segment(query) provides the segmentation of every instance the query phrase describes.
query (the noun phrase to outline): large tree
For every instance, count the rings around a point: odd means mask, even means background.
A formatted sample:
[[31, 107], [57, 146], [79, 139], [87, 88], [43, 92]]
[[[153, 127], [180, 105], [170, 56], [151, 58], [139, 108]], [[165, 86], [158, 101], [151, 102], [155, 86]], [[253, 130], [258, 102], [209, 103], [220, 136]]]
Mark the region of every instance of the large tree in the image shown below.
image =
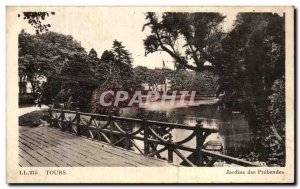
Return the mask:
[[206, 70], [199, 72], [184, 70], [179, 70], [175, 72], [173, 78], [172, 76], [170, 80], [171, 88], [174, 90], [185, 90], [196, 91], [198, 96], [199, 95], [215, 96], [218, 88], [218, 79], [217, 75], [216, 75], [210, 71]]
[[144, 84], [148, 83], [148, 77], [149, 69], [147, 67], [143, 66], [138, 66], [133, 69], [135, 77], [135, 81], [138, 87], [141, 87], [143, 83]]
[[51, 71], [51, 67], [52, 66], [47, 63], [47, 59], [41, 51], [40, 47], [39, 49], [40, 41], [36, 36], [28, 34], [23, 29], [20, 34], [18, 39], [19, 41], [18, 50], [19, 48], [18, 62], [19, 78], [19, 82], [25, 82], [29, 81], [31, 85], [32, 89], [31, 93], [35, 94], [39, 89], [40, 79], [44, 77], [48, 72], [50, 69]]
[[[29, 81], [32, 86], [33, 94], [39, 90], [41, 91], [43, 103], [49, 104], [54, 102], [59, 103], [63, 102], [67, 98], [70, 103], [68, 104], [79, 105], [72, 101], [78, 101], [79, 98], [81, 102], [87, 102], [90, 98], [90, 90], [85, 90], [89, 87], [95, 86], [99, 84], [99, 81], [103, 81], [101, 75], [95, 67], [98, 65], [98, 61], [94, 53], [90, 53], [89, 57], [83, 47], [71, 36], [52, 32], [48, 32], [37, 35], [31, 35], [22, 31], [19, 35], [19, 73], [20, 81]], [[85, 94], [74, 96], [75, 91], [87, 92]], [[47, 81], [41, 85], [41, 81], [42, 78]], [[72, 85], [79, 87], [70, 88]]]
[[[245, 110], [248, 112], [255, 112], [260, 109], [264, 109], [268, 104], [267, 98], [272, 93], [271, 89], [273, 84], [276, 79], [280, 79], [285, 74], [285, 63], [284, 18], [276, 14], [268, 13], [258, 13], [254, 14], [246, 13], [240, 13], [237, 17], [233, 30], [229, 32], [222, 42], [222, 51], [215, 56], [222, 58], [222, 60], [218, 65], [218, 72], [220, 79], [221, 90], [226, 92], [227, 99], [232, 102], [235, 99], [243, 99], [245, 106]], [[252, 116], [257, 117], [257, 115]]]
[[223, 35], [220, 24], [225, 17], [218, 13], [176, 13], [168, 12], [161, 15], [149, 11], [146, 15], [147, 22], [142, 29], [150, 29], [150, 33], [144, 41], [144, 43], [146, 54], [153, 53], [159, 51], [163, 51], [169, 54], [174, 60], [178, 64], [191, 70], [200, 71], [204, 69], [204, 63], [207, 61], [214, 65], [217, 61], [209, 49], [213, 49], [217, 51], [220, 47], [220, 43], [219, 42]]
[[[134, 71], [136, 82], [138, 85], [147, 84], [151, 90], [161, 90], [159, 89], [158, 89], [158, 85], [166, 85], [167, 83], [167, 79], [170, 79], [172, 75], [173, 71], [169, 69], [165, 68], [160, 68], [150, 69], [146, 67], [142, 66], [138, 66], [134, 68]], [[164, 87], [165, 89], [166, 91], [166, 87]]]
[[158, 88], [160, 84], [161, 85], [165, 85], [168, 73], [166, 72], [169, 70], [156, 68], [154, 69], [149, 69], [147, 75], [148, 75], [147, 82], [150, 88], [152, 88], [152, 90], [157, 90], [155, 91], [162, 90]]
[[174, 74], [172, 78], [171, 76], [170, 82], [172, 91], [173, 90], [180, 90], [178, 91], [185, 90], [192, 90], [192, 86], [193, 80], [195, 73], [191, 71], [181, 70], [177, 70]]
[[134, 84], [134, 76], [132, 62], [133, 64], [133, 59], [131, 54], [122, 44], [122, 42], [115, 40], [113, 43], [112, 51], [115, 57], [115, 64], [116, 68], [119, 72], [122, 83], [124, 89], [131, 89]]
[[104, 71], [106, 74], [104, 83], [103, 83], [99, 86], [104, 89], [116, 89], [131, 90], [135, 85], [135, 80], [132, 63], [133, 61], [131, 53], [122, 45], [122, 42], [115, 40], [113, 43], [112, 49], [104, 51], [100, 59], [100, 66]]
[[[219, 93], [225, 93], [222, 102], [226, 104], [226, 110], [232, 110], [236, 108], [245, 113], [253, 132], [264, 133], [256, 136], [261, 136], [259, 143], [265, 146], [260, 153], [264, 155], [265, 162], [273, 153], [274, 143], [284, 146], [284, 140], [279, 139], [284, 137], [284, 132], [278, 132], [278, 128], [284, 128], [284, 109], [285, 103], [279, 99], [284, 97], [285, 53], [285, 17], [274, 13], [239, 13], [236, 19], [232, 30], [225, 33], [222, 32], [220, 24], [225, 18], [217, 13], [164, 13], [160, 16], [155, 13], [147, 13], [146, 17], [147, 22], [144, 27], [150, 29], [150, 34], [144, 41], [146, 54], [161, 51], [167, 52], [174, 60], [176, 64], [188, 69], [194, 70], [198, 72], [205, 68], [204, 63], [208, 62], [212, 64], [213, 71], [219, 76]], [[280, 124], [276, 123], [273, 119], [278, 119]], [[277, 157], [284, 159], [284, 154]], [[274, 142], [273, 138], [278, 141]], [[273, 110], [275, 106], [277, 110]]]
[[223, 51], [220, 55], [223, 59], [222, 66], [218, 67], [221, 85], [226, 93], [227, 103], [229, 107], [234, 105], [235, 99], [240, 99], [242, 109], [245, 113], [254, 132], [261, 133], [262, 137], [257, 140], [263, 147], [260, 152], [264, 156], [264, 160], [271, 164], [273, 159], [279, 159], [280, 165], [284, 165], [285, 156], [284, 151], [285, 142], [284, 138], [285, 116], [285, 102], [277, 99], [281, 98], [285, 100], [285, 85], [284, 81], [285, 69], [285, 17], [277, 14], [269, 13], [258, 13], [254, 14], [248, 13], [240, 13], [237, 18], [234, 28], [227, 36], [222, 43]]

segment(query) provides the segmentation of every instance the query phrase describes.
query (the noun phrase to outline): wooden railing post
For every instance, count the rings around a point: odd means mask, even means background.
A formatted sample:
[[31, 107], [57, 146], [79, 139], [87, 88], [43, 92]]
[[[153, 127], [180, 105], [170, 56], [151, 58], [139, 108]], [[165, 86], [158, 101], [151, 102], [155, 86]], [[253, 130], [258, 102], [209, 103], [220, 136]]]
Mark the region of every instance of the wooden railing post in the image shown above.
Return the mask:
[[203, 156], [201, 151], [203, 147], [204, 140], [203, 137], [204, 139], [202, 128], [203, 127], [202, 120], [198, 119], [197, 120], [197, 124], [195, 125], [196, 139], [196, 148], [195, 157], [196, 161], [195, 159], [195, 164], [198, 166], [203, 166]]
[[131, 130], [129, 126], [129, 125], [126, 124], [125, 126], [126, 138], [126, 146], [125, 147], [128, 151], [130, 149], [131, 141], [130, 142], [130, 137], [128, 133], [130, 133], [130, 129]]
[[65, 129], [65, 125], [64, 123], [65, 115], [62, 107], [61, 110], [61, 130], [64, 131]]
[[80, 135], [81, 134], [80, 121], [80, 117], [79, 108], [76, 108], [76, 116], [75, 114], [76, 118], [76, 135]]
[[148, 138], [149, 140], [149, 125], [148, 125], [146, 120], [144, 119], [143, 118], [142, 126], [144, 129], [144, 154], [146, 157], [149, 153], [150, 151], [149, 142]]
[[52, 127], [53, 125], [52, 124], [52, 120], [53, 114], [52, 113], [53, 105], [49, 105], [49, 115], [50, 117], [49, 122], [49, 126]]
[[[60, 127], [63, 131], [69, 128], [75, 131], [77, 135], [81, 135], [83, 126], [90, 126], [90, 124], [85, 124], [80, 118], [82, 114], [85, 116], [91, 116], [90, 123], [92, 122], [94, 118], [107, 118], [107, 124], [105, 124], [105, 128], [101, 129], [104, 139], [112, 145], [116, 145], [124, 140], [123, 136], [126, 136], [126, 148], [129, 149], [134, 146], [144, 155], [153, 157], [156, 156], [161, 159], [160, 153], [167, 151], [168, 155], [168, 162], [172, 163], [174, 158], [174, 154], [183, 160], [183, 162], [189, 166], [212, 166], [218, 160], [224, 161], [243, 166], [251, 166], [255, 167], [260, 165], [236, 158], [214, 152], [204, 149], [203, 145], [207, 136], [218, 131], [217, 129], [209, 128], [203, 128], [202, 120], [197, 118], [197, 124], [193, 127], [180, 124], [161, 122], [154, 121], [143, 119], [136, 119], [113, 116], [114, 111], [110, 111], [108, 115], [98, 115], [86, 113], [80, 113], [79, 108], [76, 108], [76, 111], [64, 110], [62, 106], [61, 110], [53, 109], [53, 105], [49, 105], [50, 124], [49, 125], [53, 127]], [[193, 131], [187, 138], [178, 142], [173, 142], [172, 137], [172, 129], [179, 129]], [[122, 128], [120, 129], [117, 121], [126, 121], [132, 123], [138, 123], [142, 125], [137, 131], [132, 132], [130, 125], [126, 124], [125, 131], [125, 134]], [[150, 127], [154, 125], [162, 126], [166, 129], [168, 136], [162, 136]], [[195, 138], [196, 136], [196, 149], [182, 144], [185, 144]], [[137, 146], [134, 140], [139, 140], [144, 143], [144, 150]], [[75, 121], [65, 120], [66, 115], [75, 114]], [[178, 150], [193, 152], [192, 156], [186, 157]], [[66, 126], [66, 124], [76, 124], [76, 130]], [[141, 132], [144, 131], [144, 138], [135, 136]], [[160, 144], [165, 147], [158, 150], [157, 149], [156, 143]], [[189, 157], [196, 159], [193, 162]], [[109, 131], [110, 136], [107, 135]], [[60, 116], [58, 117], [59, 112], [60, 112]], [[117, 142], [115, 144], [113, 140]], [[118, 138], [120, 136], [123, 138]]]
[[[168, 148], [168, 162], [171, 163], [173, 162], [173, 150], [171, 145], [169, 145]], [[172, 135], [170, 131], [168, 139], [169, 143], [172, 143]]]
[[109, 113], [109, 117], [108, 118], [110, 126], [110, 134], [109, 132], [110, 136], [110, 140], [111, 144], [114, 144], [113, 139], [113, 132], [112, 134], [113, 130], [113, 122], [112, 118], [113, 114], [113, 110], [112, 109]]

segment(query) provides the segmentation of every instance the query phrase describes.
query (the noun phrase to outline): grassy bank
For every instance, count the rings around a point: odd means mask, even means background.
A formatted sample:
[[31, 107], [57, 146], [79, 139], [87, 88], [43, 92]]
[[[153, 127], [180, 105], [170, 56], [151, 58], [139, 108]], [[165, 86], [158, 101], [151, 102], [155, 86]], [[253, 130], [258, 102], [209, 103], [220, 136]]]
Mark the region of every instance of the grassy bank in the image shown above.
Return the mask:
[[35, 127], [42, 123], [40, 122], [42, 121], [47, 121], [49, 117], [49, 112], [46, 110], [37, 110], [23, 115], [19, 117], [19, 126]]

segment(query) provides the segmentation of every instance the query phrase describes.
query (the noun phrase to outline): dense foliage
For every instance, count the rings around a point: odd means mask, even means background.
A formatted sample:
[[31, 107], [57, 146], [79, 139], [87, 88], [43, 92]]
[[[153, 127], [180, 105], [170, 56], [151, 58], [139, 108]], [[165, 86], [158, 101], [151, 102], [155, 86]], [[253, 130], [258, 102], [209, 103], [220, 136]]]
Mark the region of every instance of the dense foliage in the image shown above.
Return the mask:
[[[108, 78], [104, 84], [101, 86], [106, 89], [111, 88], [127, 90], [131, 90], [134, 86], [135, 85], [133, 69], [132, 63], [133, 61], [131, 54], [122, 44], [122, 42], [115, 40], [113, 43], [112, 50], [111, 48], [110, 52], [105, 52], [111, 54], [105, 57], [101, 57], [102, 64], [107, 64], [106, 67], [109, 67], [109, 73]], [[108, 59], [108, 62], [104, 61]]]
[[[24, 14], [24, 19], [28, 19], [31, 25], [37, 28], [35, 36], [22, 31], [19, 35], [19, 82], [29, 81], [32, 86], [32, 93], [42, 97], [44, 103], [63, 103], [66, 107], [71, 109], [77, 107], [88, 109], [93, 90], [132, 90], [142, 88], [142, 84], [148, 84], [152, 90], [159, 90], [158, 85], [166, 85], [169, 79], [172, 90], [196, 90], [206, 94], [217, 94], [222, 99], [223, 107], [230, 112], [237, 109], [247, 117], [253, 133], [257, 136], [254, 141], [257, 145], [253, 157], [258, 158], [273, 166], [274, 162], [283, 167], [285, 156], [285, 32], [285, 17], [271, 13], [239, 13], [231, 30], [225, 32], [221, 27], [225, 17], [218, 13], [164, 13], [160, 14], [149, 12], [146, 16], [146, 22], [142, 29], [150, 32], [143, 42], [146, 54], [163, 51], [169, 54], [174, 60], [176, 71], [165, 68], [150, 69], [140, 66], [133, 68], [133, 60], [131, 54], [120, 41], [113, 41], [112, 48], [103, 52], [99, 59], [95, 49], [91, 49], [89, 53], [71, 36], [50, 32], [44, 32], [51, 26], [40, 23], [49, 13]], [[41, 85], [43, 79], [47, 81]]]
[[181, 90], [196, 91], [198, 96], [199, 95], [210, 96], [215, 96], [217, 92], [218, 88], [218, 76], [213, 73], [213, 72], [206, 70], [199, 72], [183, 70], [177, 70], [170, 79], [171, 88], [174, 90]]
[[219, 24], [224, 20], [225, 16], [223, 16], [218, 13], [176, 13], [168, 12], [161, 15], [151, 12], [147, 12], [146, 17], [147, 22], [142, 29], [149, 28], [151, 32], [144, 41], [145, 50], [146, 54], [153, 53], [159, 51], [165, 51], [173, 58], [176, 63], [191, 70], [198, 71], [202, 70], [206, 61], [215, 62], [215, 58], [211, 56], [211, 52], [207, 50], [219, 49], [217, 42], [219, 38], [222, 34], [221, 29]]
[[[160, 68], [150, 69], [146, 67], [142, 66], [138, 66], [134, 68], [135, 77], [136, 79], [136, 83], [139, 85], [143, 84], [148, 85], [150, 90], [158, 91], [162, 89], [163, 88], [159, 88], [159, 85], [162, 85], [164, 90], [167, 90], [166, 85], [167, 87], [168, 81], [173, 75], [173, 71], [167, 68]], [[139, 87], [142, 88], [144, 87]]]
[[[97, 52], [92, 48], [88, 54], [84, 49], [73, 37], [53, 32], [48, 32], [37, 35], [31, 35], [23, 31], [19, 35], [19, 77], [20, 82], [30, 81], [32, 88], [32, 94], [42, 99], [43, 103], [50, 104], [62, 105], [70, 109], [77, 107], [87, 111], [89, 110], [92, 92], [95, 88], [99, 87], [107, 89], [113, 86], [116, 89], [130, 89], [136, 85], [133, 72], [131, 55], [119, 41], [114, 41], [112, 49], [103, 53], [100, 59], [97, 56]], [[47, 82], [40, 82], [45, 79]]]
[[35, 100], [35, 98], [32, 94], [28, 93], [23, 93], [25, 94], [19, 94], [19, 106], [23, 106], [30, 105], [34, 104]]
[[[23, 12], [22, 15], [24, 20], [28, 20], [28, 24], [29, 24], [34, 27], [36, 34], [38, 34], [49, 31], [49, 29], [51, 26], [50, 24], [46, 24], [42, 22], [48, 17], [49, 17], [51, 13], [51, 15], [55, 15], [55, 12], [50, 12], [50, 14], [47, 12]], [[18, 14], [18, 17], [21, 17], [21, 14]]]
[[[233, 29], [228, 32], [224, 32], [221, 26], [224, 16], [217, 13], [167, 13], [159, 14], [150, 12], [146, 14], [147, 23], [143, 27], [150, 29], [151, 33], [144, 41], [146, 54], [161, 51], [167, 52], [174, 60], [181, 67], [200, 72], [206, 69], [205, 62], [211, 63], [213, 70], [218, 76], [218, 94], [223, 94], [222, 99], [227, 111], [231, 111], [237, 108], [246, 115], [254, 133], [261, 133], [256, 142], [264, 146], [260, 152], [266, 152], [270, 154], [270, 145], [265, 143], [274, 135], [278, 139], [278, 130], [282, 130], [285, 116], [284, 112], [285, 106], [284, 99], [284, 92], [278, 92], [284, 88], [284, 82], [283, 78], [285, 73], [285, 34], [284, 30], [285, 26], [284, 21], [285, 17], [277, 14], [269, 13], [238, 13]], [[280, 146], [284, 146], [286, 140], [279, 140], [275, 146], [282, 150]], [[186, 85], [181, 79], [183, 73], [180, 73], [178, 87]], [[281, 132], [280, 136], [285, 136], [285, 132]], [[281, 120], [281, 124], [277, 124], [277, 120]], [[280, 125], [281, 129], [275, 126], [273, 125]], [[177, 49], [184, 49], [180, 51]]]

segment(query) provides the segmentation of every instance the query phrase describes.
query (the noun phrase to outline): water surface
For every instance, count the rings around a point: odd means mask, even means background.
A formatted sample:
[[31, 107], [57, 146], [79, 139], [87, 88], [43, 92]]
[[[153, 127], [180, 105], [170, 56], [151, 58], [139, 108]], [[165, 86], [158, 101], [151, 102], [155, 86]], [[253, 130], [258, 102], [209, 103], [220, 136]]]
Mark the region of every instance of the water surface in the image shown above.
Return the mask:
[[[207, 137], [206, 142], [213, 140], [214, 141], [219, 141], [223, 144], [223, 149], [222, 153], [232, 155], [238, 157], [240, 153], [244, 153], [249, 148], [249, 144], [251, 139], [251, 134], [248, 122], [246, 120], [242, 114], [238, 112], [230, 112], [220, 111], [215, 101], [209, 100], [202, 100], [198, 106], [188, 107], [190, 106], [178, 107], [174, 106], [173, 104], [167, 103], [162, 106], [159, 102], [152, 102], [150, 106], [141, 108], [131, 107], [123, 108], [121, 111], [121, 116], [130, 117], [139, 117], [143, 114], [147, 114], [151, 120], [161, 121], [165, 121], [177, 123], [182, 123], [191, 126], [196, 126], [196, 119], [201, 119], [204, 127], [216, 128], [220, 131], [218, 133], [214, 133]], [[172, 130], [173, 141], [179, 141], [185, 138], [191, 134], [191, 131], [177, 129]], [[196, 140], [192, 140], [186, 145], [194, 148]], [[186, 155], [190, 154], [187, 152], [182, 152]], [[144, 145], [140, 142], [140, 146]]]

